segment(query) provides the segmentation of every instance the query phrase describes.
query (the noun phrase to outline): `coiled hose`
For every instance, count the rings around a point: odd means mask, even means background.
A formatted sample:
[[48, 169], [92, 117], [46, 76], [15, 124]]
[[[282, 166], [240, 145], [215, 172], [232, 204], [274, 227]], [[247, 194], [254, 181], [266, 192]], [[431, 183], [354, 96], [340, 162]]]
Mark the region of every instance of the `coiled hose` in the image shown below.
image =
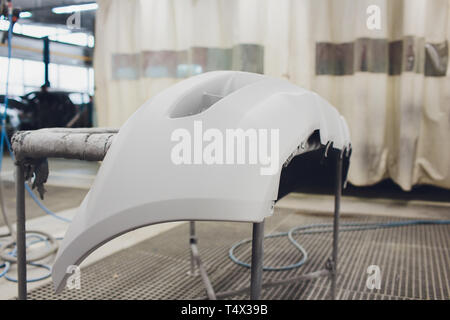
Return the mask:
[[[268, 235], [263, 238], [275, 238], [287, 236], [292, 245], [301, 253], [301, 259], [297, 262], [290, 265], [277, 267], [269, 266], [263, 266], [263, 271], [286, 271], [301, 267], [306, 262], [308, 257], [307, 251], [294, 239], [294, 235], [303, 234], [308, 234], [329, 233], [333, 231], [333, 223], [328, 223], [326, 224], [314, 224], [303, 226], [294, 227], [287, 232], [282, 232]], [[338, 232], [371, 230], [383, 228], [392, 228], [419, 225], [446, 224], [450, 224], [450, 220], [410, 220], [408, 221], [404, 221], [381, 223], [377, 222], [371, 223], [341, 223]], [[245, 239], [234, 244], [229, 251], [229, 258], [235, 263], [243, 267], [250, 268], [251, 265], [240, 260], [235, 255], [235, 250], [239, 247], [252, 241], [252, 239]]]

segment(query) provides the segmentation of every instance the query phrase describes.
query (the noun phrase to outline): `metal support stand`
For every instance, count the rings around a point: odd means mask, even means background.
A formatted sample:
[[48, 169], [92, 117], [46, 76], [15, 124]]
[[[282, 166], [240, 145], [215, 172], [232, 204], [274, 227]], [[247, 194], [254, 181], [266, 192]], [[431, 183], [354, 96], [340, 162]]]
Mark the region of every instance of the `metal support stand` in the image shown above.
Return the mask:
[[264, 221], [253, 224], [252, 252], [251, 275], [250, 300], [259, 300], [260, 298], [262, 286], [263, 259], [263, 250], [264, 228]]
[[[195, 229], [195, 221], [191, 221], [190, 223], [190, 227], [189, 242], [190, 246], [192, 246], [192, 244], [197, 245], [197, 239]], [[191, 255], [190, 264], [190, 271], [187, 273], [191, 276], [197, 276], [198, 274], [197, 268], [196, 267], [196, 263], [193, 251], [192, 249], [191, 252], [190, 257]]]
[[16, 225], [16, 230], [17, 260], [18, 284], [18, 300], [27, 300], [27, 288], [26, 249], [25, 220], [25, 177], [24, 168], [21, 163], [16, 163], [16, 216], [17, 220]]
[[216, 295], [213, 288], [205, 268], [202, 262], [198, 251], [197, 242], [197, 238], [195, 232], [195, 222], [191, 220], [190, 225], [190, 237], [191, 259], [191, 266], [190, 275], [196, 275], [197, 271], [195, 270], [197, 266], [207, 294], [209, 300], [216, 300]]
[[338, 246], [339, 224], [339, 220], [340, 204], [342, 189], [342, 178], [343, 156], [343, 152], [341, 152], [337, 155], [336, 166], [336, 171], [335, 192], [334, 213], [333, 236], [333, 243], [332, 256], [330, 262], [331, 289], [331, 295], [332, 299], [336, 299], [336, 284], [338, 271], [337, 267], [338, 259]]
[[[333, 237], [332, 255], [328, 260], [324, 269], [318, 270], [295, 278], [291, 278], [269, 282], [262, 283], [263, 261], [264, 221], [253, 224], [252, 252], [251, 271], [251, 282], [250, 287], [246, 287], [236, 290], [232, 290], [218, 293], [214, 296], [221, 299], [238, 294], [247, 293], [250, 289], [250, 299], [255, 300], [260, 299], [262, 288], [267, 288], [275, 286], [293, 283], [318, 278], [324, 276], [328, 276], [331, 281], [331, 295], [332, 299], [336, 299], [336, 284], [338, 272], [337, 266], [338, 258], [338, 244], [339, 226], [340, 204], [343, 183], [342, 179], [343, 167], [343, 152], [339, 150], [336, 159], [335, 195], [334, 208]], [[195, 231], [194, 226], [191, 225], [191, 238]]]
[[[334, 206], [333, 241], [332, 257], [328, 260], [326, 269], [310, 273], [299, 277], [266, 283], [262, 284], [263, 259], [264, 221], [253, 224], [252, 252], [251, 271], [251, 283], [250, 287], [240, 289], [216, 294], [209, 279], [205, 268], [200, 258], [197, 245], [197, 240], [194, 221], [190, 221], [190, 235], [189, 239], [191, 251], [191, 262], [190, 275], [197, 275], [197, 268], [198, 269], [205, 287], [208, 298], [214, 300], [218, 297], [222, 298], [236, 294], [250, 291], [250, 299], [255, 300], [260, 299], [262, 287], [268, 287], [316, 278], [322, 276], [329, 275], [331, 279], [331, 295], [334, 300], [336, 297], [336, 283], [338, 271], [337, 267], [338, 255], [339, 213], [342, 188], [343, 153], [341, 152], [337, 155], [336, 166], [335, 199]], [[25, 171], [22, 163], [16, 162], [16, 195], [17, 237], [16, 241], [17, 245], [18, 294], [19, 300], [27, 300], [27, 277], [25, 219]]]

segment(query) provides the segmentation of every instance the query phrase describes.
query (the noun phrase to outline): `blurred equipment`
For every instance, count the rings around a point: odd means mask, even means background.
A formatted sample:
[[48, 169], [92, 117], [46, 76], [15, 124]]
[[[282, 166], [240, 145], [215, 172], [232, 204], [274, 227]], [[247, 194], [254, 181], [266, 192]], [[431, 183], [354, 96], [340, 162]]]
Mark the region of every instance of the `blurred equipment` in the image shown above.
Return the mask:
[[[41, 91], [35, 91], [27, 94], [22, 98], [26, 101], [29, 114], [27, 121], [28, 127], [21, 128], [24, 130], [28, 130], [52, 127], [87, 127], [91, 126], [87, 115], [81, 116], [88, 110], [83, 102], [85, 94], [61, 91], [51, 91], [46, 85], [42, 85]], [[77, 120], [73, 121], [73, 118], [79, 114]]]
[[[10, 21], [12, 24], [11, 28], [13, 28], [15, 23], [17, 22], [20, 16], [21, 9], [19, 8], [13, 8], [11, 0], [2, 0], [0, 12], [1, 12], [0, 16], [9, 17], [11, 14], [11, 18]], [[8, 32], [4, 32], [1, 41], [3, 45], [6, 41], [8, 36]]]
[[[8, 97], [8, 107], [6, 113], [6, 128], [9, 139], [16, 131], [23, 130], [33, 130], [52, 127], [92, 127], [92, 121], [91, 117], [92, 107], [92, 99], [87, 94], [74, 92], [56, 91], [49, 90], [47, 86], [42, 86], [41, 91], [34, 91], [20, 97]], [[0, 95], [0, 113], [3, 113], [5, 109], [5, 95]]]

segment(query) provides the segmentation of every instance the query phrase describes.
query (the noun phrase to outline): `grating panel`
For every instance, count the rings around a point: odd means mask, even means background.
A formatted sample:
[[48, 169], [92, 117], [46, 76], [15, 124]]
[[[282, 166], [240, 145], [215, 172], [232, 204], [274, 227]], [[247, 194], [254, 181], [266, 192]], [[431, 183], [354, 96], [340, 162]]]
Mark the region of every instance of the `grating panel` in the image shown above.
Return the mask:
[[[338, 290], [338, 299], [362, 300], [369, 299], [450, 299], [450, 225], [428, 225], [364, 231], [340, 232], [340, 240]], [[45, 285], [30, 292], [28, 298], [35, 299], [196, 299], [206, 296], [201, 278], [186, 275], [190, 267], [190, 257], [188, 241], [188, 225], [186, 224], [119, 252], [81, 270], [81, 290], [66, 290], [58, 296], [54, 295], [52, 285]], [[249, 285], [250, 271], [232, 263], [228, 256], [229, 247], [238, 240], [251, 237], [251, 225], [243, 223], [213, 222], [197, 222], [200, 253], [216, 292], [240, 289]], [[331, 252], [331, 233], [325, 234], [299, 235], [299, 241], [309, 253], [308, 262], [300, 269], [278, 272], [264, 272], [262, 281], [271, 281], [297, 276], [323, 268]], [[297, 299], [320, 300], [329, 298], [329, 277], [322, 278], [263, 289], [262, 299]], [[267, 219], [265, 233], [286, 231], [295, 226], [307, 224], [333, 222], [331, 217], [300, 214], [286, 209], [277, 209], [273, 217]], [[284, 237], [265, 240], [265, 265], [277, 266], [291, 264], [299, 258], [298, 253]], [[366, 287], [368, 265], [379, 265], [381, 272], [381, 290], [371, 290]], [[381, 217], [342, 217], [341, 222], [383, 222], [400, 220]], [[250, 245], [243, 245], [236, 253], [241, 260], [249, 262], [251, 253]], [[231, 297], [235, 299], [249, 299], [247, 293]]]

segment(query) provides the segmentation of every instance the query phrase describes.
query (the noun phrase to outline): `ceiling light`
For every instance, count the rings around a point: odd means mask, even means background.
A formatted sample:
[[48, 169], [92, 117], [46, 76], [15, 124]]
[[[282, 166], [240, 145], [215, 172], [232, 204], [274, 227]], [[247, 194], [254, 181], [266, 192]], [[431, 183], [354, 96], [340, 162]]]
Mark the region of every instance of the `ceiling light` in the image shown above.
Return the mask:
[[64, 6], [60, 7], [56, 7], [52, 9], [52, 12], [56, 14], [68, 14], [70, 13], [84, 11], [95, 10], [99, 7], [97, 3], [86, 3], [88, 4], [74, 5]]

